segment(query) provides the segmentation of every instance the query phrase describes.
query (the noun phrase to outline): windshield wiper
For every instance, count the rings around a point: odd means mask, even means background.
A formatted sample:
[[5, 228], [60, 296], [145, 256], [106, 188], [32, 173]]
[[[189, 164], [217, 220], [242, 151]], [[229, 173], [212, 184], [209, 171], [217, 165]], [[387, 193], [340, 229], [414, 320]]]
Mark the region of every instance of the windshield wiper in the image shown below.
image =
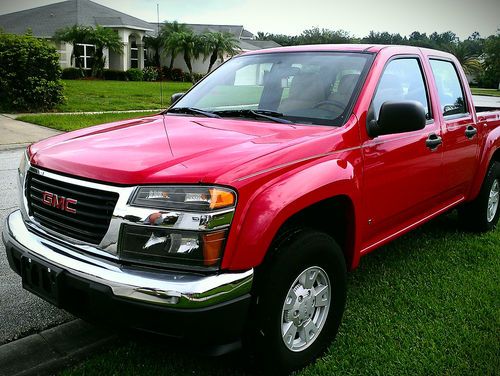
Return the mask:
[[291, 121], [283, 118], [284, 114], [275, 111], [267, 110], [261, 110], [242, 109], [238, 110], [227, 110], [213, 111], [217, 114], [223, 116], [251, 117], [252, 118], [262, 118], [276, 122], [280, 123], [289, 124], [295, 124]]
[[167, 113], [171, 112], [171, 113], [192, 114], [197, 114], [212, 118], [220, 118], [222, 117], [212, 112], [207, 111], [192, 107], [175, 107], [168, 110]]

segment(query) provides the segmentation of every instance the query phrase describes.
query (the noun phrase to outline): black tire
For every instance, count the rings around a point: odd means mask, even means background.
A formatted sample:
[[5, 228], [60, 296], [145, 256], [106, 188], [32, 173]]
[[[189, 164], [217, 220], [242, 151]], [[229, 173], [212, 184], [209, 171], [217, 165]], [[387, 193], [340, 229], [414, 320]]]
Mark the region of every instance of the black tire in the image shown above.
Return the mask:
[[500, 215], [500, 208], [497, 204], [496, 212], [492, 217], [488, 218], [488, 211], [490, 196], [495, 183], [497, 188], [500, 183], [500, 162], [492, 162], [488, 170], [478, 195], [474, 200], [466, 204], [458, 210], [461, 222], [466, 229], [475, 232], [485, 232], [494, 229], [498, 223]]
[[[310, 230], [296, 230], [274, 246], [272, 256], [256, 274], [256, 281], [254, 294], [253, 319], [249, 342], [252, 347], [251, 351], [257, 358], [257, 366], [267, 373], [284, 374], [300, 368], [306, 365], [323, 353], [335, 337], [344, 312], [346, 296], [346, 266], [344, 257], [340, 248], [333, 238], [324, 233]], [[310, 267], [321, 269], [319, 274], [328, 276], [327, 280], [330, 284], [330, 303], [319, 330], [307, 346], [302, 351], [292, 351], [285, 344], [282, 336], [283, 314], [284, 304], [292, 285], [300, 275]], [[321, 316], [321, 307], [310, 308], [309, 315], [313, 312], [311, 319], [304, 319], [303, 323]], [[291, 309], [288, 313], [293, 314], [298, 311]], [[309, 294], [306, 298], [310, 301]]]

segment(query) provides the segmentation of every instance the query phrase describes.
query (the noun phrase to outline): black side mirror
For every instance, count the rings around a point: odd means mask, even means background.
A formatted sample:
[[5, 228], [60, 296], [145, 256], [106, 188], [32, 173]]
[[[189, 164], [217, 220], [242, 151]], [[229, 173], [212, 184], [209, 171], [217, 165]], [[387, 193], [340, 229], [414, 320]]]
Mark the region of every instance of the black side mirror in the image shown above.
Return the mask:
[[367, 126], [368, 133], [370, 137], [376, 137], [382, 135], [401, 133], [419, 130], [424, 128], [426, 124], [426, 117], [425, 110], [421, 103], [417, 101], [385, 101], [381, 107], [378, 121], [374, 118], [375, 116], [371, 110], [369, 114]]
[[171, 96], [171, 105], [175, 104], [175, 103], [183, 97], [185, 93], [181, 92], [183, 93], [176, 93]]

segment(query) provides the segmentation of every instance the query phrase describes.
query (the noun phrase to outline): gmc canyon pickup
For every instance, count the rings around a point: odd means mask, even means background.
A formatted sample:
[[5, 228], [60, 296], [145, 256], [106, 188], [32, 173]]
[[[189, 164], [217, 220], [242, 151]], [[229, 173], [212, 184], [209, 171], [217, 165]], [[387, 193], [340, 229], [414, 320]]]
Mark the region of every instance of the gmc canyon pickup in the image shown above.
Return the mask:
[[455, 56], [437, 51], [406, 46], [320, 45], [273, 49], [248, 53], [230, 59], [184, 94], [174, 95], [171, 107], [159, 115], [92, 127], [52, 137], [28, 147], [19, 167], [20, 209], [9, 215], [2, 235], [11, 268], [21, 275], [24, 288], [54, 304], [85, 319], [111, 323], [213, 345], [235, 344], [240, 340], [263, 361], [282, 372], [297, 369], [318, 356], [334, 338], [343, 314], [346, 297], [346, 271], [355, 268], [362, 256], [452, 208], [457, 208], [464, 224], [473, 231], [493, 230], [499, 219], [500, 165], [500, 112], [485, 108], [475, 109], [465, 75]]

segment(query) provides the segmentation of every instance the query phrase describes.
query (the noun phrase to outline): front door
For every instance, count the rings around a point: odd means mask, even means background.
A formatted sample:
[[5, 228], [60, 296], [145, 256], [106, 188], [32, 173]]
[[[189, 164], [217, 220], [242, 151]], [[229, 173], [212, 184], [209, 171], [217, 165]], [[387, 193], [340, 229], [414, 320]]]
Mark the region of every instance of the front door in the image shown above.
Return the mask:
[[363, 143], [364, 167], [364, 205], [367, 216], [363, 225], [363, 249], [382, 241], [389, 236], [413, 223], [423, 213], [439, 205], [442, 182], [442, 159], [441, 134], [439, 120], [435, 122], [430, 109], [428, 91], [419, 56], [395, 58], [387, 64], [380, 80], [372, 102], [370, 111], [374, 111], [377, 119], [382, 104], [387, 101], [417, 100], [426, 108], [428, 121], [424, 129], [416, 131], [380, 136]]

